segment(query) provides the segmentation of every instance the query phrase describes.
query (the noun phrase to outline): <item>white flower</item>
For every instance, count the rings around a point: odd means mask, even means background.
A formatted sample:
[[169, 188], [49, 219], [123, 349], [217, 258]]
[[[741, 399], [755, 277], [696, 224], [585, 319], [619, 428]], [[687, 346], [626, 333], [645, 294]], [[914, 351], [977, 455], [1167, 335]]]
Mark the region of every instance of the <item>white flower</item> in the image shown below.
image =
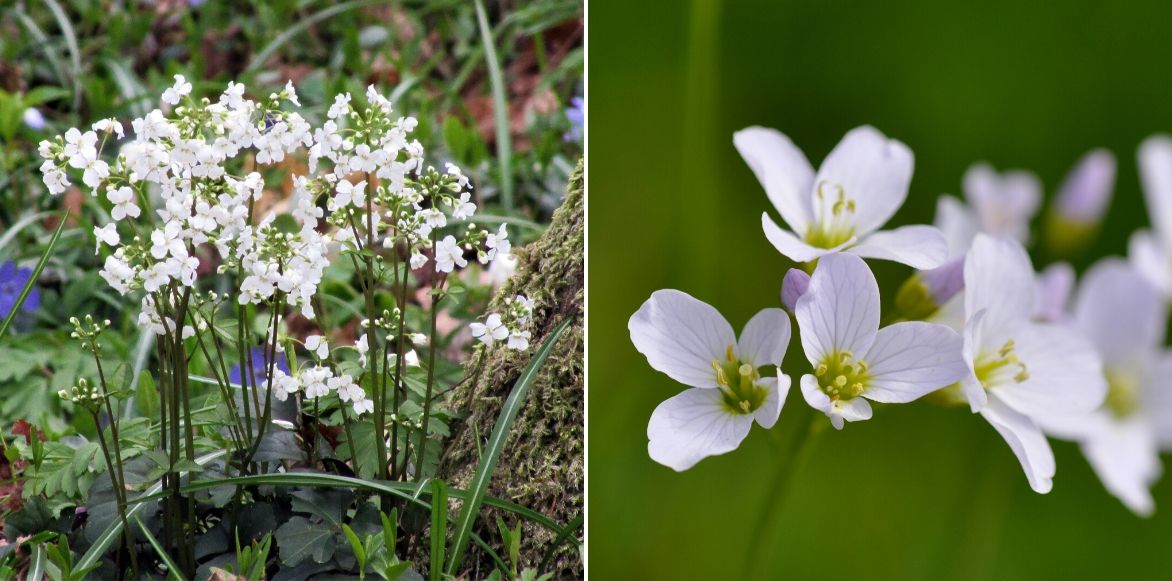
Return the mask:
[[515, 350], [524, 350], [528, 348], [531, 335], [530, 331], [513, 331], [509, 334], [507, 348]]
[[367, 354], [369, 350], [369, 346], [367, 336], [364, 332], [355, 342], [355, 348], [359, 355], [359, 364], [365, 367], [367, 362]]
[[454, 207], [452, 213], [453, 218], [459, 220], [465, 220], [471, 218], [477, 209], [476, 205], [470, 201], [470, 194], [467, 192], [463, 192], [458, 201], [454, 202]]
[[422, 333], [409, 334], [409, 338], [414, 345], [419, 346], [424, 346], [428, 345], [429, 341], [428, 336]]
[[157, 259], [163, 259], [168, 255], [179, 258], [184, 258], [187, 254], [185, 245], [181, 235], [182, 233], [178, 222], [167, 222], [163, 229], [156, 229], [151, 234], [151, 241], [152, 245], [150, 251], [152, 256]]
[[435, 250], [436, 272], [452, 272], [457, 266], [462, 267], [468, 266], [467, 260], [463, 258], [463, 251], [453, 235], [448, 235], [436, 244]]
[[120, 122], [113, 118], [107, 118], [95, 122], [91, 127], [92, 131], [113, 132], [120, 138], [124, 138], [124, 128]]
[[490, 313], [483, 324], [478, 322], [472, 322], [470, 326], [473, 337], [478, 339], [487, 345], [491, 345], [495, 341], [499, 341], [504, 340], [509, 337], [509, 331], [503, 323], [501, 315], [497, 313]]
[[416, 270], [423, 267], [427, 263], [428, 259], [426, 256], [414, 249], [413, 248], [410, 258], [410, 265], [411, 269]]
[[187, 81], [183, 75], [174, 75], [175, 82], [173, 86], [165, 90], [162, 96], [162, 102], [173, 105], [177, 105], [180, 101], [181, 97], [185, 96], [191, 93], [192, 89], [192, 85]]
[[350, 105], [351, 95], [347, 93], [335, 95], [334, 101], [327, 113], [327, 117], [330, 119], [335, 119], [346, 116], [350, 111]]
[[57, 195], [64, 192], [70, 184], [64, 171], [59, 168], [51, 161], [46, 160], [39, 168], [43, 175], [43, 180], [51, 195]]
[[107, 198], [114, 206], [111, 211], [111, 217], [115, 220], [122, 220], [128, 216], [134, 218], [139, 217], [141, 212], [139, 207], [135, 204], [135, 194], [132, 188], [125, 186], [116, 189], [112, 189], [107, 192]]
[[921, 269], [934, 268], [947, 260], [947, 249], [943, 235], [936, 228], [918, 225], [877, 232], [902, 205], [906, 197], [913, 170], [913, 154], [904, 144], [887, 138], [873, 127], [863, 126], [850, 131], [824, 161], [816, 174], [804, 155], [786, 136], [775, 130], [759, 127], [750, 127], [734, 134], [734, 144], [763, 186], [770, 200], [793, 232], [782, 230], [767, 213], [762, 213], [762, 225], [768, 240], [784, 255], [797, 262], [810, 262], [822, 256], [843, 251], [866, 257], [897, 261]]
[[404, 356], [404, 363], [409, 367], [420, 367], [421, 363], [418, 354], [415, 350], [409, 350]]
[[1069, 298], [1075, 281], [1075, 273], [1073, 268], [1069, 263], [1059, 262], [1049, 266], [1037, 275], [1037, 301], [1034, 314], [1034, 318], [1040, 322], [1053, 323], [1061, 323], [1066, 321]]
[[511, 245], [508, 239], [508, 233], [505, 225], [501, 224], [497, 233], [493, 234], [491, 233], [487, 235], [485, 245], [488, 249], [485, 259], [490, 261], [495, 260], [499, 257], [503, 257], [511, 254]]
[[968, 205], [951, 196], [943, 196], [938, 200], [935, 224], [944, 234], [947, 240], [950, 259], [964, 256], [978, 233], [1008, 236], [1022, 243], [1029, 241], [1029, 223], [1037, 212], [1041, 198], [1041, 184], [1033, 174], [1025, 171], [1010, 171], [999, 174], [988, 164], [975, 164], [967, 170], [963, 179], [964, 192]]
[[109, 223], [103, 227], [94, 227], [94, 234], [98, 242], [95, 250], [95, 254], [100, 250], [101, 242], [111, 246], [117, 246], [120, 242], [120, 237], [118, 232], [114, 223]]
[[518, 261], [514, 254], [506, 254], [498, 257], [490, 263], [487, 270], [488, 280], [489, 284], [494, 287], [499, 287], [509, 280], [516, 271]]
[[353, 409], [355, 414], [360, 415], [369, 413], [373, 413], [374, 406], [372, 399], [363, 399], [353, 401]]
[[1129, 259], [1138, 271], [1148, 279], [1162, 294], [1166, 300], [1172, 300], [1172, 138], [1160, 135], [1147, 138], [1139, 148], [1139, 167], [1150, 220], [1154, 231], [1141, 229], [1132, 235], [1129, 244]]
[[1075, 304], [1072, 323], [1094, 346], [1102, 360], [1108, 388], [1105, 404], [1095, 411], [1067, 416], [1046, 416], [1038, 419], [1040, 424], [1051, 435], [1079, 442], [1083, 452], [1107, 489], [1138, 514], [1148, 516], [1156, 508], [1149, 489], [1162, 472], [1159, 449], [1172, 445], [1172, 388], [1164, 382], [1172, 373], [1172, 357], [1163, 349], [1167, 311], [1158, 292], [1127, 264], [1117, 259], [1107, 259], [1093, 266], [1084, 276]]
[[285, 98], [292, 103], [297, 106], [301, 105], [298, 98], [296, 91], [293, 85], [291, 80], [288, 80], [283, 92]]
[[335, 209], [352, 205], [359, 207], [365, 205], [366, 199], [365, 190], [367, 183], [364, 179], [356, 184], [354, 184], [344, 179], [339, 181], [336, 187], [337, 194], [332, 200], [331, 209]]
[[972, 408], [992, 424], [1011, 447], [1021, 463], [1032, 488], [1044, 494], [1051, 489], [1055, 466], [1053, 454], [1038, 422], [1049, 417], [1090, 412], [1102, 404], [1106, 391], [1100, 359], [1091, 345], [1078, 333], [1064, 327], [1033, 322], [1036, 302], [1036, 280], [1028, 257], [1021, 245], [1009, 238], [979, 234], [965, 259], [965, 305], [964, 356], [971, 372], [961, 383], [961, 392]]
[[812, 277], [807, 290], [797, 301], [795, 309], [803, 349], [815, 372], [801, 377], [801, 390], [808, 404], [826, 414], [835, 428], [842, 429], [845, 421], [869, 420], [873, 412], [868, 400], [886, 403], [906, 403], [962, 379], [967, 371], [961, 356], [961, 338], [956, 332], [942, 325], [922, 322], [897, 323], [880, 329], [880, 294], [875, 278], [862, 259], [847, 253], [822, 257]]
[[329, 349], [327, 341], [320, 335], [315, 335], [306, 336], [304, 344], [305, 348], [309, 351], [315, 353], [318, 359], [326, 359], [329, 355]]
[[[651, 367], [692, 388], [661, 403], [653, 412], [647, 428], [649, 456], [654, 460], [677, 471], [686, 470], [705, 457], [727, 453], [735, 449], [747, 435], [754, 420], [765, 429], [771, 428], [777, 422], [791, 379], [779, 371], [790, 337], [789, 316], [780, 309], [765, 309], [757, 313], [745, 326], [738, 341], [730, 324], [712, 307], [678, 290], [661, 290], [655, 292], [629, 320], [628, 326], [635, 348], [646, 356]], [[777, 376], [762, 376], [758, 370], [762, 367], [777, 371]]]

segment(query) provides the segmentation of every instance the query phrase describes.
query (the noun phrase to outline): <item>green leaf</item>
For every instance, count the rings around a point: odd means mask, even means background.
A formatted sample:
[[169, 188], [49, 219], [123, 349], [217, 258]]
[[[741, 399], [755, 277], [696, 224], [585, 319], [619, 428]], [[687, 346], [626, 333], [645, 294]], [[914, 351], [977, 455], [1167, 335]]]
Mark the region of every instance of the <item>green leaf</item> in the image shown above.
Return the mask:
[[342, 524], [342, 530], [358, 562], [359, 571], [364, 571], [366, 566], [367, 554], [361, 541], [351, 527], [346, 524]]
[[157, 417], [160, 407], [159, 395], [153, 377], [150, 373], [144, 373], [138, 376], [137, 386], [135, 390], [135, 404], [140, 416], [150, 418]]
[[168, 568], [168, 578], [180, 581], [187, 581], [181, 572], [182, 570], [165, 550], [157, 539], [137, 516], [134, 520], [145, 537], [151, 545], [159, 557]]
[[294, 516], [278, 528], [275, 535], [279, 546], [279, 552], [282, 564], [292, 567], [298, 565], [307, 556], [311, 557], [316, 563], [324, 563], [333, 557], [335, 547], [335, 533], [329, 525], [322, 523], [314, 523], [307, 518], [299, 516]]
[[447, 524], [447, 498], [446, 487], [443, 481], [437, 479], [432, 482], [432, 509], [431, 514], [432, 518], [430, 534], [430, 557], [429, 576], [431, 581], [440, 581], [443, 567]]
[[512, 149], [509, 125], [509, 115], [502, 70], [495, 50], [493, 34], [489, 26], [483, 0], [475, 0], [477, 19], [489, 74], [494, 106], [494, 117], [496, 133], [496, 141], [502, 198], [502, 204], [507, 212], [511, 212], [514, 206], [513, 193], [513, 179], [511, 167], [511, 155]]
[[514, 421], [519, 411], [524, 404], [527, 394], [535, 381], [539, 371], [559, 338], [572, 321], [570, 317], [557, 326], [545, 340], [517, 381], [504, 404], [496, 422], [480, 463], [469, 485], [468, 495], [461, 507], [452, 544], [452, 554], [445, 573], [454, 577], [460, 565], [474, 524], [497, 461], [503, 449]]

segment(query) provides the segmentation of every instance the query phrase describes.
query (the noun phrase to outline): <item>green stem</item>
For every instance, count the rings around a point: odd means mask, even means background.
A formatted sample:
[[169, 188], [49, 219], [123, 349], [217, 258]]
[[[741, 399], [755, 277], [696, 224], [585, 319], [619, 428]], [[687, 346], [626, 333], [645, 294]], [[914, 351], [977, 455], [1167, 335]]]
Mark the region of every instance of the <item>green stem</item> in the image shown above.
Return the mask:
[[[428, 430], [434, 384], [434, 375], [437, 338], [437, 322], [440, 303], [443, 297], [442, 288], [445, 281], [441, 281], [434, 290], [437, 294], [431, 304], [431, 321], [429, 339], [429, 357], [427, 375], [427, 381], [419, 440], [416, 453], [417, 460], [416, 471], [416, 482], [421, 481], [423, 476], [423, 467], [428, 439]], [[434, 247], [436, 234], [432, 233]]]

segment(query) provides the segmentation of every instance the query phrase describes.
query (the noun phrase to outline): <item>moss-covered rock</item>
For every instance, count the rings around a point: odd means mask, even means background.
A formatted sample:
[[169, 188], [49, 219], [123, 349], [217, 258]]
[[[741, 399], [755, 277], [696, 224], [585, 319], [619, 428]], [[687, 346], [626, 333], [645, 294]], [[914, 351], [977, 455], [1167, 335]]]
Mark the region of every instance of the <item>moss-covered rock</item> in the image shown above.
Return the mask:
[[[583, 169], [581, 161], [571, 178], [565, 201], [555, 213], [547, 231], [533, 243], [517, 250], [518, 266], [516, 273], [496, 294], [488, 311], [501, 310], [506, 299], [522, 293], [535, 301], [532, 348], [522, 353], [501, 348], [477, 350], [467, 367], [475, 376], [452, 393], [449, 404], [464, 414], [466, 419], [456, 428], [441, 463], [440, 475], [455, 487], [465, 488], [479, 463], [479, 453], [492, 430], [503, 403], [536, 348], [561, 320], [571, 316], [574, 320], [553, 349], [516, 420], [492, 478], [488, 494], [529, 507], [566, 523], [582, 514], [584, 495], [584, 344], [583, 321], [584, 295], [584, 186]], [[542, 573], [554, 573], [555, 578], [574, 578], [583, 576], [579, 531], [560, 550]], [[523, 566], [538, 567], [553, 536], [548, 530], [526, 522], [520, 561]], [[497, 538], [495, 519], [501, 513], [485, 510], [477, 528], [487, 538]], [[466, 562], [486, 575], [491, 569], [491, 561], [474, 549]], [[505, 517], [510, 526], [515, 518]]]

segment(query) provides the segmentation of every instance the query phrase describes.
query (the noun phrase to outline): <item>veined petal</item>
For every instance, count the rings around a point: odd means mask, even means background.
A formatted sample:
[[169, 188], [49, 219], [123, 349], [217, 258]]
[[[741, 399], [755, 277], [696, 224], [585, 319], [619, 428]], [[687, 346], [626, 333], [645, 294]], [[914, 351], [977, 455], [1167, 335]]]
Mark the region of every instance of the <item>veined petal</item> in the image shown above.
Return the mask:
[[1162, 468], [1155, 439], [1148, 426], [1141, 421], [1112, 422], [1108, 429], [1100, 431], [1096, 437], [1083, 441], [1082, 450], [1107, 490], [1139, 516], [1150, 516], [1156, 508], [1149, 489], [1162, 473]]
[[1164, 248], [1148, 229], [1134, 232], [1129, 241], [1129, 261], [1136, 269], [1142, 275], [1166, 297], [1172, 297], [1172, 264]]
[[770, 201], [793, 231], [802, 236], [813, 217], [809, 197], [813, 187], [814, 169], [800, 149], [796, 147], [788, 137], [775, 129], [753, 126], [734, 133], [733, 141], [736, 148], [763, 186]]
[[765, 388], [768, 394], [762, 405], [754, 412], [753, 417], [760, 426], [767, 429], [772, 428], [779, 416], [791, 385], [791, 380], [789, 376], [781, 374], [777, 377], [763, 377], [757, 381], [757, 385]]
[[1000, 333], [1028, 319], [1034, 314], [1036, 288], [1033, 269], [1028, 256], [1021, 245], [1007, 238], [978, 234], [966, 258], [965, 269], [965, 313], [970, 318], [979, 310], [986, 310], [985, 332], [995, 340], [1001, 340]]
[[715, 308], [679, 290], [657, 290], [629, 320], [628, 326], [635, 348], [646, 356], [651, 367], [686, 385], [709, 388], [717, 387], [716, 377], [712, 367], [712, 360], [724, 361], [728, 348], [737, 345], [733, 329]]
[[1163, 344], [1167, 314], [1162, 298], [1154, 287], [1131, 266], [1122, 260], [1109, 258], [1094, 264], [1083, 277], [1074, 308], [1074, 321], [1076, 326], [1098, 351], [1104, 364], [1125, 363], [1147, 354]]
[[963, 337], [962, 357], [969, 368], [969, 372], [961, 381], [961, 392], [969, 403], [973, 414], [982, 410], [988, 402], [988, 394], [975, 376], [975, 360], [982, 345], [986, 311], [980, 310], [965, 322]]
[[948, 260], [948, 248], [944, 235], [936, 227], [920, 225], [899, 227], [895, 230], [875, 232], [864, 237], [854, 246], [846, 251], [861, 257], [895, 261], [919, 269], [932, 269], [941, 265]]
[[1164, 247], [1172, 247], [1172, 139], [1164, 135], [1156, 135], [1144, 140], [1138, 151], [1138, 160], [1141, 179], [1151, 222]]
[[821, 259], [811, 279], [809, 289], [797, 302], [796, 313], [802, 345], [808, 360], [816, 365], [831, 353], [852, 352], [856, 358], [869, 351], [878, 330], [880, 314], [880, 298], [876, 279], [861, 258], [847, 254], [833, 254]]
[[806, 374], [801, 379], [801, 390], [804, 398], [809, 405], [827, 415], [835, 429], [841, 430], [847, 421], [851, 422], [866, 420], [872, 418], [872, 409], [868, 401], [862, 397], [856, 397], [848, 401], [832, 401], [819, 387], [815, 375]]
[[1103, 404], [1107, 389], [1100, 358], [1090, 343], [1081, 334], [1064, 327], [1031, 323], [1018, 328], [1013, 338], [1018, 359], [1025, 366], [1028, 377], [1020, 383], [1010, 382], [990, 388], [1004, 403], [1018, 412], [1032, 416], [1043, 416], [1049, 414], [1069, 414], [1091, 412]]
[[713, 389], [691, 388], [663, 402], [654, 410], [647, 428], [649, 456], [655, 461], [678, 471], [684, 471], [693, 466], [703, 458], [726, 453], [735, 449], [745, 438], [752, 424], [753, 416], [732, 413], [724, 406], [721, 391]]
[[839, 187], [846, 198], [855, 202], [854, 221], [856, 235], [863, 235], [878, 229], [901, 207], [907, 195], [913, 171], [914, 159], [912, 152], [901, 142], [888, 138], [873, 127], [863, 126], [849, 131], [822, 164], [815, 179], [814, 192], [823, 187], [824, 195], [819, 198], [816, 194], [813, 199], [814, 220], [821, 216], [831, 216]]
[[871, 400], [887, 403], [902, 403], [914, 400], [924, 395], [961, 380], [968, 375], [969, 369], [962, 357], [962, 339], [956, 332], [942, 325], [920, 322], [905, 322], [892, 325], [879, 330], [872, 347], [864, 358], [870, 366], [868, 372], [870, 379], [863, 395]]
[[808, 244], [791, 233], [781, 228], [769, 217], [768, 213], [762, 213], [762, 227], [768, 241], [783, 255], [795, 262], [801, 263], [813, 261], [825, 255], [837, 252], [856, 242], [854, 237], [831, 249], [818, 248]]
[[948, 248], [950, 257], [962, 256], [968, 251], [976, 234], [980, 232], [980, 225], [976, 214], [957, 199], [951, 196], [943, 196], [938, 199], [935, 224], [944, 234]]
[[791, 337], [791, 327], [789, 317], [784, 310], [777, 308], [760, 310], [744, 327], [737, 344], [737, 356], [741, 362], [751, 364], [754, 368], [769, 365], [780, 366]]
[[988, 404], [980, 412], [983, 417], [992, 424], [1009, 445], [1020, 461], [1032, 489], [1039, 493], [1048, 493], [1052, 488], [1052, 480], [1056, 470], [1055, 460], [1049, 444], [1041, 430], [1030, 418], [1015, 411], [995, 397], [990, 397]]

